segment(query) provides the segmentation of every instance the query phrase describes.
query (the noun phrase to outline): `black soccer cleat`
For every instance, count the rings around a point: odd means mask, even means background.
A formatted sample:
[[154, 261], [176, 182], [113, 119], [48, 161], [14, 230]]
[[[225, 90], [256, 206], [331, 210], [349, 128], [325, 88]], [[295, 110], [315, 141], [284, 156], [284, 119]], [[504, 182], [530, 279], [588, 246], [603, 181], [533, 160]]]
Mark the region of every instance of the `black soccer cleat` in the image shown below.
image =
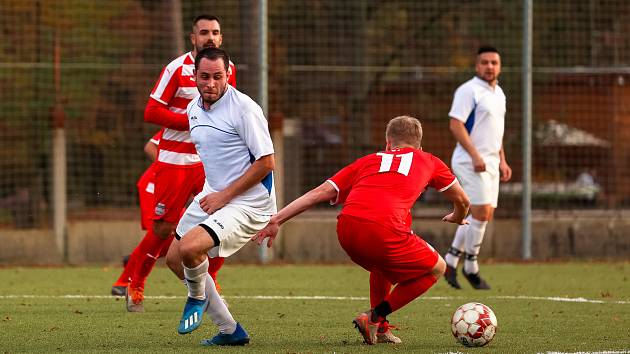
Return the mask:
[[489, 284], [483, 279], [480, 276], [479, 272], [473, 274], [469, 274], [464, 271], [462, 268], [462, 272], [464, 276], [470, 283], [474, 289], [481, 290], [489, 290], [490, 288]]
[[457, 279], [456, 268], [446, 265], [446, 270], [444, 274], [445, 279], [451, 287], [455, 288], [456, 289], [461, 289], [461, 287]]
[[118, 286], [114, 285], [116, 286], [112, 286], [111, 291], [111, 295], [114, 296], [119, 296], [121, 297], [126, 295], [127, 286]]

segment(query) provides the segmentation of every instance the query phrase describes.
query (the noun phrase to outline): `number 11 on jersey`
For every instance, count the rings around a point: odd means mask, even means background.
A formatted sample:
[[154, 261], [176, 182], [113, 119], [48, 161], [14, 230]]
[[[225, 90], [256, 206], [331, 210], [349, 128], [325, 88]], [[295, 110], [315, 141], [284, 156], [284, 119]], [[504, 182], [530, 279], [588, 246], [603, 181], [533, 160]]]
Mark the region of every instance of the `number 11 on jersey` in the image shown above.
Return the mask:
[[378, 173], [386, 172], [390, 172], [395, 158], [399, 158], [400, 162], [396, 171], [393, 171], [407, 176], [410, 170], [411, 165], [413, 160], [413, 152], [409, 152], [404, 154], [398, 154], [384, 153], [380, 152], [376, 154], [381, 157], [381, 164]]

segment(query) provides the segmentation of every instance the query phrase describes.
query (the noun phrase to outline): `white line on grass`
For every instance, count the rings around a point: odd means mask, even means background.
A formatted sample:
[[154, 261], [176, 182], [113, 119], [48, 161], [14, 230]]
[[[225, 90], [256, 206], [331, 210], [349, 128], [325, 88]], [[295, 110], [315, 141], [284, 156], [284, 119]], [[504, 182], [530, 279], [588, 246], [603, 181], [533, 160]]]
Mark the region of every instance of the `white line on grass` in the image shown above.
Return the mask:
[[[234, 296], [225, 296], [226, 299], [274, 300], [326, 300], [349, 301], [364, 301], [368, 299], [367, 297], [337, 296], [285, 296], [263, 295], [253, 295], [249, 296], [243, 295], [236, 295]], [[571, 302], [601, 304], [630, 304], [630, 301], [609, 301], [588, 299], [580, 297], [579, 298], [557, 297], [521, 296], [490, 296], [491, 299], [526, 300], [565, 302]], [[76, 295], [68, 294], [66, 295], [0, 295], [0, 299], [89, 299], [105, 299], [114, 298], [114, 296], [106, 295]], [[446, 301], [463, 299], [463, 297], [434, 296], [436, 297], [426, 296], [419, 299], [426, 300]], [[144, 296], [148, 299], [162, 299], [166, 300], [175, 299], [181, 299], [185, 296], [171, 296], [159, 295], [157, 296]]]

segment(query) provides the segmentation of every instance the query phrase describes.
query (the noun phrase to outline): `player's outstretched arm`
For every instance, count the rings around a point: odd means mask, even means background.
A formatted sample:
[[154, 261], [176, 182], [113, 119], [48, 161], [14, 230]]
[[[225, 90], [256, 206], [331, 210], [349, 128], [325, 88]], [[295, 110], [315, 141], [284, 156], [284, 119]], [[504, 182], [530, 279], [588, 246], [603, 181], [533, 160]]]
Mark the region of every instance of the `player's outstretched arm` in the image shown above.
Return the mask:
[[321, 202], [334, 199], [337, 195], [337, 191], [329, 182], [324, 182], [319, 186], [311, 190], [280, 210], [276, 215], [272, 216], [268, 225], [256, 234], [252, 239], [253, 242], [257, 242], [260, 246], [264, 239], [268, 237], [267, 247], [271, 247], [273, 241], [277, 235], [279, 228], [283, 223], [313, 206]]
[[467, 215], [470, 204], [468, 197], [460, 185], [457, 181], [450, 187], [441, 193], [453, 203], [453, 212], [445, 216], [442, 220], [446, 222], [456, 223], [461, 225], [469, 223], [465, 219], [466, 215]]

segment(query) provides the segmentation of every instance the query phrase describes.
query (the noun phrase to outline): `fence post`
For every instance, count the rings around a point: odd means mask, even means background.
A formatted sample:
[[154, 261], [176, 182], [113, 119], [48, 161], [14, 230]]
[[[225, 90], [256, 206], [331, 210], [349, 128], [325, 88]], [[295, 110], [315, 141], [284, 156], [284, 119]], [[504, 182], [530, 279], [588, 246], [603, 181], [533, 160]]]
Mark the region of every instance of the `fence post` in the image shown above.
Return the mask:
[[531, 195], [532, 141], [532, 38], [533, 0], [523, 0], [523, 33], [522, 82], [523, 119], [522, 126], [522, 142], [523, 178], [522, 183], [523, 187], [522, 192], [522, 258], [526, 260], [531, 259]]

